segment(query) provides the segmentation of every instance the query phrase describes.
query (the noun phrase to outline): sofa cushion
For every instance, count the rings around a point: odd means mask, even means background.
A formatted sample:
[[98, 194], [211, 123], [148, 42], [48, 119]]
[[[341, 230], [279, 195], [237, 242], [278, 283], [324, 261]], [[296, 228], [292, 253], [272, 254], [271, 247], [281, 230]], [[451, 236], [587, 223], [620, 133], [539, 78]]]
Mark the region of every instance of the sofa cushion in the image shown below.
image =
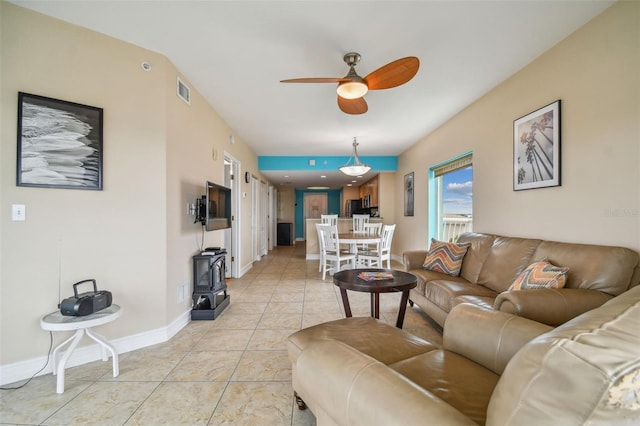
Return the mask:
[[423, 268], [430, 270], [447, 274], [453, 276], [458, 276], [462, 265], [463, 259], [471, 243], [455, 243], [439, 241], [432, 239], [430, 248], [423, 263]]
[[503, 237], [497, 236], [493, 242], [478, 278], [476, 282], [493, 290], [497, 293], [507, 290], [516, 278], [532, 261], [533, 254], [540, 243], [541, 240], [510, 237]]
[[387, 366], [341, 342], [334, 340], [313, 342], [300, 356], [297, 363], [293, 365], [293, 387], [309, 405], [319, 425], [419, 425], [427, 423], [438, 425], [454, 425], [477, 426], [479, 425], [447, 403]]
[[[468, 359], [451, 351], [437, 350], [423, 354], [389, 365], [394, 370], [449, 404], [467, 416], [480, 425], [485, 423], [486, 412], [492, 392], [498, 381], [499, 375]], [[428, 419], [423, 419], [428, 423]]]
[[545, 260], [541, 260], [533, 263], [520, 273], [516, 279], [511, 285], [508, 290], [513, 291], [544, 288], [561, 288], [565, 286], [567, 273], [570, 268], [564, 267], [556, 266]]
[[460, 304], [466, 303], [489, 309], [493, 309], [494, 301], [495, 303], [496, 296], [484, 296], [466, 295], [458, 296], [454, 299], [452, 308]]
[[485, 261], [490, 251], [490, 249], [496, 236], [488, 234], [472, 233], [464, 233], [459, 236], [457, 240], [458, 243], [471, 243], [471, 245], [467, 251], [463, 263], [460, 274], [461, 277], [472, 283], [477, 283], [481, 271]]
[[[338, 340], [375, 359], [385, 364], [393, 363], [426, 352], [437, 349], [437, 346], [407, 332], [388, 325], [381, 321], [370, 317], [350, 317], [316, 325], [296, 332], [289, 336], [288, 341], [289, 358], [293, 361], [297, 360], [300, 353], [310, 344], [319, 340]], [[377, 336], [373, 340], [371, 336]]]
[[[419, 288], [422, 283], [423, 288], [425, 283], [430, 281], [437, 280], [447, 280], [461, 282], [466, 282], [468, 281], [461, 277], [455, 277], [439, 272], [423, 269], [416, 269], [408, 271], [417, 277], [417, 283]], [[424, 294], [424, 290], [420, 293]]]
[[464, 281], [442, 280], [434, 280], [425, 283], [425, 297], [445, 312], [450, 312], [454, 305], [454, 299], [459, 296], [466, 295], [489, 297], [495, 298], [497, 294], [491, 290], [479, 285]]
[[553, 264], [566, 266], [570, 268], [567, 277], [566, 287], [597, 290], [613, 295], [619, 295], [633, 285], [632, 278], [639, 262], [638, 253], [628, 248], [542, 241], [534, 253], [534, 259], [545, 258]]

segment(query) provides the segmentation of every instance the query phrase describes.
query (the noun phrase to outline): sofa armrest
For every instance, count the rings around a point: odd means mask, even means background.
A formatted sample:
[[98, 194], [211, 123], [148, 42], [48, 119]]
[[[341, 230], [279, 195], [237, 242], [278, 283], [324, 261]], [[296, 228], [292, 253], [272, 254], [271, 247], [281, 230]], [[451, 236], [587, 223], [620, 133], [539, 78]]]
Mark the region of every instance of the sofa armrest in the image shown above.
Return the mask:
[[[399, 424], [422, 424], [426, 421], [435, 424], [460, 425], [476, 425], [472, 420], [445, 402], [380, 362], [339, 341], [333, 340], [316, 341], [307, 347], [299, 356], [296, 368], [298, 394], [304, 399], [306, 394], [313, 395], [313, 400], [318, 404], [316, 416], [320, 422], [350, 425]], [[327, 422], [322, 416], [328, 416], [331, 421]]]
[[532, 339], [551, 330], [552, 327], [524, 318], [485, 307], [464, 303], [454, 307], [446, 318], [443, 335], [443, 345], [444, 349], [455, 352], [480, 364], [496, 373], [501, 375], [512, 356]]
[[536, 321], [553, 326], [557, 326], [583, 313], [601, 305], [614, 296], [596, 290], [561, 288], [562, 289], [546, 288], [532, 290], [508, 291], [500, 293], [494, 302], [494, 309], [510, 313]]
[[426, 256], [428, 252], [427, 250], [413, 250], [411, 251], [405, 251], [403, 254], [403, 263], [405, 267], [405, 271], [409, 271], [413, 269], [422, 269], [424, 262]]

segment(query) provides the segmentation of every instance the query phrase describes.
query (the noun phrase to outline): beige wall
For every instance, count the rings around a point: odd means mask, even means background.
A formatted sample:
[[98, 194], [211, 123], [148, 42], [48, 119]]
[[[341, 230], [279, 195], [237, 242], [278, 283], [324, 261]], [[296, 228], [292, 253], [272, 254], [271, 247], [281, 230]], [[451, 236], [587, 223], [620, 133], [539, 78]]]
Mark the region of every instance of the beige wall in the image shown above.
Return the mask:
[[[483, 232], [575, 242], [625, 246], [640, 251], [640, 98], [640, 2], [622, 2], [616, 4], [470, 106], [401, 155], [395, 186], [397, 194], [402, 194], [402, 176], [415, 170], [415, 217], [403, 217], [402, 202], [396, 202], [396, 229], [394, 254], [399, 255], [405, 250], [427, 247], [427, 170], [431, 166], [467, 151], [473, 150], [474, 176], [474, 229]], [[561, 98], [562, 186], [514, 192], [512, 188], [512, 120]]]
[[[257, 156], [236, 134], [234, 145], [228, 143], [232, 131], [191, 85], [191, 106], [176, 97], [176, 78], [179, 72], [164, 56], [122, 42], [1, 1], [1, 64], [0, 227], [1, 247], [0, 270], [0, 362], [1, 366], [47, 355], [49, 336], [38, 327], [40, 316], [57, 309], [59, 295], [66, 297], [72, 294], [72, 283], [89, 277], [97, 279], [99, 287], [113, 292], [115, 302], [126, 308], [123, 317], [114, 323], [101, 327], [100, 332], [113, 339], [164, 329], [189, 312], [192, 276], [190, 258], [199, 248], [201, 231], [186, 212], [186, 204], [203, 194], [205, 180], [223, 183], [223, 158], [225, 151], [240, 161], [243, 169], [257, 175]], [[15, 179], [17, 100], [20, 91], [104, 108], [104, 162], [103, 191], [71, 190], [17, 187]], [[242, 200], [242, 215], [240, 268], [250, 268], [251, 236], [250, 185], [238, 180], [248, 198]], [[26, 204], [26, 222], [12, 222], [10, 216], [11, 204]], [[204, 246], [224, 244], [224, 230], [205, 233]], [[177, 285], [189, 282], [187, 299], [177, 304]], [[150, 72], [143, 71], [140, 65], [144, 60], [153, 65]], [[218, 151], [217, 160], [211, 155], [214, 148]]]
[[383, 223], [388, 224], [396, 224], [396, 214], [395, 205], [397, 201], [396, 192], [394, 191], [397, 172], [381, 172], [378, 177], [378, 198], [379, 216], [383, 219]]

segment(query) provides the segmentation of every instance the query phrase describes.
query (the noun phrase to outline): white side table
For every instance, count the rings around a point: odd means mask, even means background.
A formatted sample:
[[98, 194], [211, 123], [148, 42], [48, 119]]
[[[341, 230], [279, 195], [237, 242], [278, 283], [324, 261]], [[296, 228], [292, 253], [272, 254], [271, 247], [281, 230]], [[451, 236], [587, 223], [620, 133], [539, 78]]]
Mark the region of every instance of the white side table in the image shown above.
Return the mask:
[[[85, 316], [64, 316], [58, 311], [46, 315], [41, 319], [40, 324], [42, 329], [48, 331], [76, 331], [75, 334], [57, 346], [53, 352], [53, 374], [58, 376], [56, 392], [59, 394], [64, 393], [64, 378], [66, 363], [82, 338], [85, 333], [92, 339], [101, 345], [102, 358], [103, 362], [108, 360], [107, 351], [111, 352], [113, 363], [113, 376], [117, 377], [119, 373], [118, 354], [113, 346], [102, 336], [92, 331], [91, 328], [112, 322], [122, 315], [123, 311], [119, 305], [112, 304], [111, 306], [95, 313]], [[69, 342], [72, 342], [66, 351], [58, 364], [57, 360], [58, 351]]]

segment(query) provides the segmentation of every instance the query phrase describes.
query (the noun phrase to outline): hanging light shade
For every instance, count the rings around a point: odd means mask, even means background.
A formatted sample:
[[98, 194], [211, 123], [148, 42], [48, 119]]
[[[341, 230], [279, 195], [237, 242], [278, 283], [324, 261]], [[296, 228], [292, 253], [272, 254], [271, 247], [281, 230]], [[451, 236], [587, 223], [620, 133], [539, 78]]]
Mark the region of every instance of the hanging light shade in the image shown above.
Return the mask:
[[353, 143], [353, 155], [344, 166], [340, 167], [339, 170], [343, 173], [350, 176], [357, 176], [362, 175], [368, 172], [371, 168], [361, 162], [358, 156], [357, 151], [357, 146], [358, 144], [356, 139], [354, 136]]

